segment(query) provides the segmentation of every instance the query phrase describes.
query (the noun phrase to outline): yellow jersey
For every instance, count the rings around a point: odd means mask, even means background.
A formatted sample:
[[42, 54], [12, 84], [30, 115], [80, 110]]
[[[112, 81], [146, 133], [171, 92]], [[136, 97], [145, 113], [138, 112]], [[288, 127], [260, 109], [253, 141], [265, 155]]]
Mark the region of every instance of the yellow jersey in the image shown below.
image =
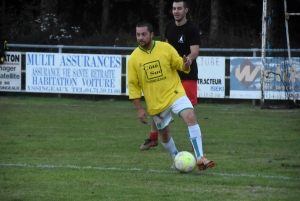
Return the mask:
[[181, 83], [177, 70], [189, 73], [190, 69], [187, 71], [182, 70], [183, 62], [183, 58], [178, 53], [175, 48], [166, 42], [156, 41], [153, 40], [153, 46], [151, 50], [147, 51], [139, 46], [133, 51], [128, 60], [128, 77], [129, 99], [134, 99], [141, 98], [143, 92], [144, 95], [149, 115], [155, 115], [161, 113], [173, 104], [181, 96], [185, 95], [185, 91]]

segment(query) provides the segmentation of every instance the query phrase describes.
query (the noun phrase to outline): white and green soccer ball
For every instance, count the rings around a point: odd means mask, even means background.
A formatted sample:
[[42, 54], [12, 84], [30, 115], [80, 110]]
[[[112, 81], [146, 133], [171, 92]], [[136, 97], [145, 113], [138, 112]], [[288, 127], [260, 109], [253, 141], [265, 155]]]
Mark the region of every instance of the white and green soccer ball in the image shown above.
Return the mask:
[[196, 160], [193, 154], [187, 151], [180, 151], [176, 156], [174, 160], [174, 168], [180, 172], [183, 173], [187, 173], [192, 171], [196, 165]]

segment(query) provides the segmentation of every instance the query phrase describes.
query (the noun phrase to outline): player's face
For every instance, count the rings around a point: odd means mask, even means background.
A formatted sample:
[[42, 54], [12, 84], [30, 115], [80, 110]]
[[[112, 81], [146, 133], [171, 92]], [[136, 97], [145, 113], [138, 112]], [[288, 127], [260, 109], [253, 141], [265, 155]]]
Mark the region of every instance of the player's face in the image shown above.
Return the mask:
[[144, 49], [148, 50], [152, 48], [152, 43], [153, 33], [151, 33], [149, 32], [147, 27], [146, 26], [144, 27], [137, 27], [136, 30], [136, 36], [138, 44]]
[[178, 22], [180, 22], [182, 19], [186, 18], [186, 13], [188, 12], [188, 8], [184, 8], [184, 6], [183, 2], [174, 2], [173, 5], [173, 13], [174, 19]]

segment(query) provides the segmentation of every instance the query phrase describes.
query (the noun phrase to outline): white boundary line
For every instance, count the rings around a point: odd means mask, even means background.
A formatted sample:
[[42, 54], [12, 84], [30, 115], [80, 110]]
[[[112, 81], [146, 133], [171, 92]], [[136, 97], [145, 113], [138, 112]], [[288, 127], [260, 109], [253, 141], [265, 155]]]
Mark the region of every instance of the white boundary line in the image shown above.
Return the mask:
[[[19, 164], [0, 164], [0, 166], [5, 167], [18, 167], [39, 168], [44, 168], [48, 169], [61, 168], [71, 169], [86, 170], [102, 170], [123, 171], [142, 171], [160, 173], [174, 173], [178, 174], [178, 172], [176, 171], [159, 170], [155, 170], [149, 169], [151, 170], [145, 170], [138, 168], [120, 168], [112, 167], [108, 168], [100, 167], [85, 166], [67, 165], [51, 165], [47, 164], [43, 165], [39, 165]], [[272, 176], [257, 174], [259, 175], [249, 174], [235, 174], [223, 173], [205, 172], [201, 172], [201, 174], [211, 175], [215, 175], [225, 177], [240, 177], [261, 178], [277, 179], [290, 180], [300, 180], [300, 178], [295, 178], [284, 176]]]

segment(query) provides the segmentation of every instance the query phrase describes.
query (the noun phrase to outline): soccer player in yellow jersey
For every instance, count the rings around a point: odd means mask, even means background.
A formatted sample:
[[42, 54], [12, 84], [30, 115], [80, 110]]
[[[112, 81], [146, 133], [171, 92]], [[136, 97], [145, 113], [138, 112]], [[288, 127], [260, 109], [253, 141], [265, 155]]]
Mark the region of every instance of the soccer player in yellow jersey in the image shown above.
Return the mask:
[[[197, 160], [197, 165], [199, 170], [204, 170], [215, 165], [214, 161], [206, 159], [203, 153], [200, 127], [198, 123], [195, 115], [193, 106], [187, 97], [177, 71], [178, 70], [189, 73], [191, 61], [184, 56], [180, 57], [174, 47], [167, 43], [153, 40], [154, 33], [152, 25], [149, 22], [143, 21], [136, 24], [136, 36], [139, 46], [131, 53], [128, 63], [128, 76], [129, 98], [133, 100], [138, 113], [138, 117], [141, 122], [146, 124], [148, 122], [144, 119], [150, 115], [154, 122], [158, 131], [163, 146], [169, 153], [173, 160], [178, 152], [171, 134], [170, 123], [173, 121], [172, 112], [180, 116], [186, 124], [188, 128], [190, 140], [193, 146], [195, 155]], [[147, 107], [148, 113], [142, 106], [140, 100], [143, 92]]]
[[[170, 21], [166, 24], [165, 33], [166, 42], [170, 44], [176, 49], [180, 56], [186, 55], [187, 59], [191, 60], [190, 71], [188, 74], [177, 70], [178, 73], [187, 96], [190, 100], [193, 106], [196, 106], [198, 101], [197, 94], [198, 69], [196, 60], [198, 56], [201, 43], [201, 40], [198, 28], [189, 20], [187, 18], [190, 9], [186, 0], [173, 0], [172, 11], [174, 19]], [[158, 145], [158, 132], [153, 122], [151, 122], [151, 127], [149, 135], [149, 138], [145, 139], [145, 142], [140, 146], [140, 150], [147, 150]]]

